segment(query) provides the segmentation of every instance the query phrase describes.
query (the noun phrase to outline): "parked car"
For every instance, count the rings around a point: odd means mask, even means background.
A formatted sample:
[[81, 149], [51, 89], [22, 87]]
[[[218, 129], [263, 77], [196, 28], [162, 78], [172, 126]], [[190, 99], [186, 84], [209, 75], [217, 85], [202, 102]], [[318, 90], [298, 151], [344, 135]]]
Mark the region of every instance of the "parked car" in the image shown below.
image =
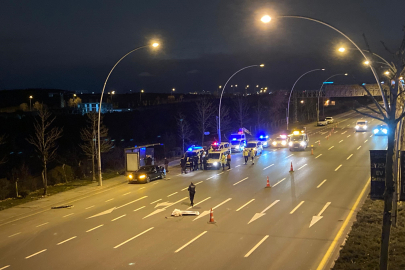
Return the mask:
[[318, 126], [326, 126], [328, 123], [329, 122], [325, 119], [320, 119], [317, 123]]
[[148, 183], [153, 180], [157, 179], [161, 179], [165, 178], [166, 174], [164, 167], [160, 166], [151, 165], [147, 165], [145, 166], [141, 166], [140, 169], [128, 175], [129, 183], [140, 183], [138, 182]]
[[330, 124], [334, 122], [334, 121], [333, 117], [326, 117], [325, 119], [329, 125]]
[[380, 135], [384, 136], [384, 135], [386, 136], [388, 132], [388, 126], [386, 125], [379, 125], [373, 129], [374, 136], [375, 135]]

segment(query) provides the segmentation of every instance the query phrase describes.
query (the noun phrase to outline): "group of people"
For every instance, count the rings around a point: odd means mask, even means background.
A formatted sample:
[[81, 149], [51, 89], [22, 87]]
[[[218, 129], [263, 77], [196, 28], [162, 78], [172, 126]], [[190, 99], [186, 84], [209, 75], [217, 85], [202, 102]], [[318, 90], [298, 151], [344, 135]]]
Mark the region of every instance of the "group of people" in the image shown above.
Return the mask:
[[253, 149], [246, 149], [246, 147], [243, 151], [243, 155], [245, 163], [244, 164], [246, 165], [249, 159], [250, 158], [252, 162], [252, 165], [254, 165], [254, 159], [257, 153], [258, 152]]
[[202, 170], [206, 170], [207, 168], [207, 159], [208, 159], [205, 153], [204, 153], [192, 156], [185, 157], [187, 156], [185, 154], [181, 159], [180, 163], [181, 167], [181, 173], [187, 173], [187, 162], [189, 165], [190, 171]]

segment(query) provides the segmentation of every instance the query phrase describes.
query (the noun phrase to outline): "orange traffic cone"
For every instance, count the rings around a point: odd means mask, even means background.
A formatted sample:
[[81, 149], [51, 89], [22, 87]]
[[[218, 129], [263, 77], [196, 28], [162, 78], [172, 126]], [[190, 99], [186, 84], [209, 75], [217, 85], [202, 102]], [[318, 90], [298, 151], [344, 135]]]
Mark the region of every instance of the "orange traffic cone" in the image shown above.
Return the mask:
[[320, 141], [319, 139], [318, 143], [319, 147], [321, 145]]
[[311, 155], [314, 155], [313, 148], [311, 148]]
[[266, 188], [271, 188], [269, 180], [269, 178], [267, 175], [267, 181]]
[[212, 207], [210, 213], [210, 218], [208, 223], [214, 224], [215, 223], [216, 223], [214, 220], [213, 212]]
[[291, 163], [290, 172], [294, 172], [292, 162]]

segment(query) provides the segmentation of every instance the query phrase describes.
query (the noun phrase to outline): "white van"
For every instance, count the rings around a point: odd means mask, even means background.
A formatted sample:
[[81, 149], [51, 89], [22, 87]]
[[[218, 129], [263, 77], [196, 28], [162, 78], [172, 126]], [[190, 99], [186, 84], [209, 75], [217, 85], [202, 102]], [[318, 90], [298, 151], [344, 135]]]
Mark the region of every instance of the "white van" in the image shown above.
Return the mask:
[[211, 151], [208, 153], [206, 167], [207, 165], [207, 169], [212, 169], [210, 168], [219, 169], [222, 167], [221, 160], [222, 156], [226, 155], [224, 156], [226, 157], [230, 152], [230, 150], [228, 149], [220, 149], [222, 150], [215, 151]]
[[368, 125], [367, 127], [368, 122], [365, 120], [358, 120], [356, 123], [355, 130], [356, 128], [356, 132], [363, 131], [367, 131]]
[[263, 150], [263, 146], [261, 141], [248, 141], [245, 147], [245, 149], [251, 150], [251, 149], [255, 151], [256, 153], [256, 155], [261, 155]]

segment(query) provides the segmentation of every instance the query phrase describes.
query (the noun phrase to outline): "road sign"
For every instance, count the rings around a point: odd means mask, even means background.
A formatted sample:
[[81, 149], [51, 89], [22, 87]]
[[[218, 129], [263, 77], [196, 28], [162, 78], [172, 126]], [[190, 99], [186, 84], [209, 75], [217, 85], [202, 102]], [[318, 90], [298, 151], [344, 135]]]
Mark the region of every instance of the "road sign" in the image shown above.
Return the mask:
[[382, 200], [385, 188], [385, 175], [386, 159], [387, 151], [385, 150], [370, 150], [370, 154], [371, 176], [371, 181], [370, 198], [373, 199], [378, 199]]

